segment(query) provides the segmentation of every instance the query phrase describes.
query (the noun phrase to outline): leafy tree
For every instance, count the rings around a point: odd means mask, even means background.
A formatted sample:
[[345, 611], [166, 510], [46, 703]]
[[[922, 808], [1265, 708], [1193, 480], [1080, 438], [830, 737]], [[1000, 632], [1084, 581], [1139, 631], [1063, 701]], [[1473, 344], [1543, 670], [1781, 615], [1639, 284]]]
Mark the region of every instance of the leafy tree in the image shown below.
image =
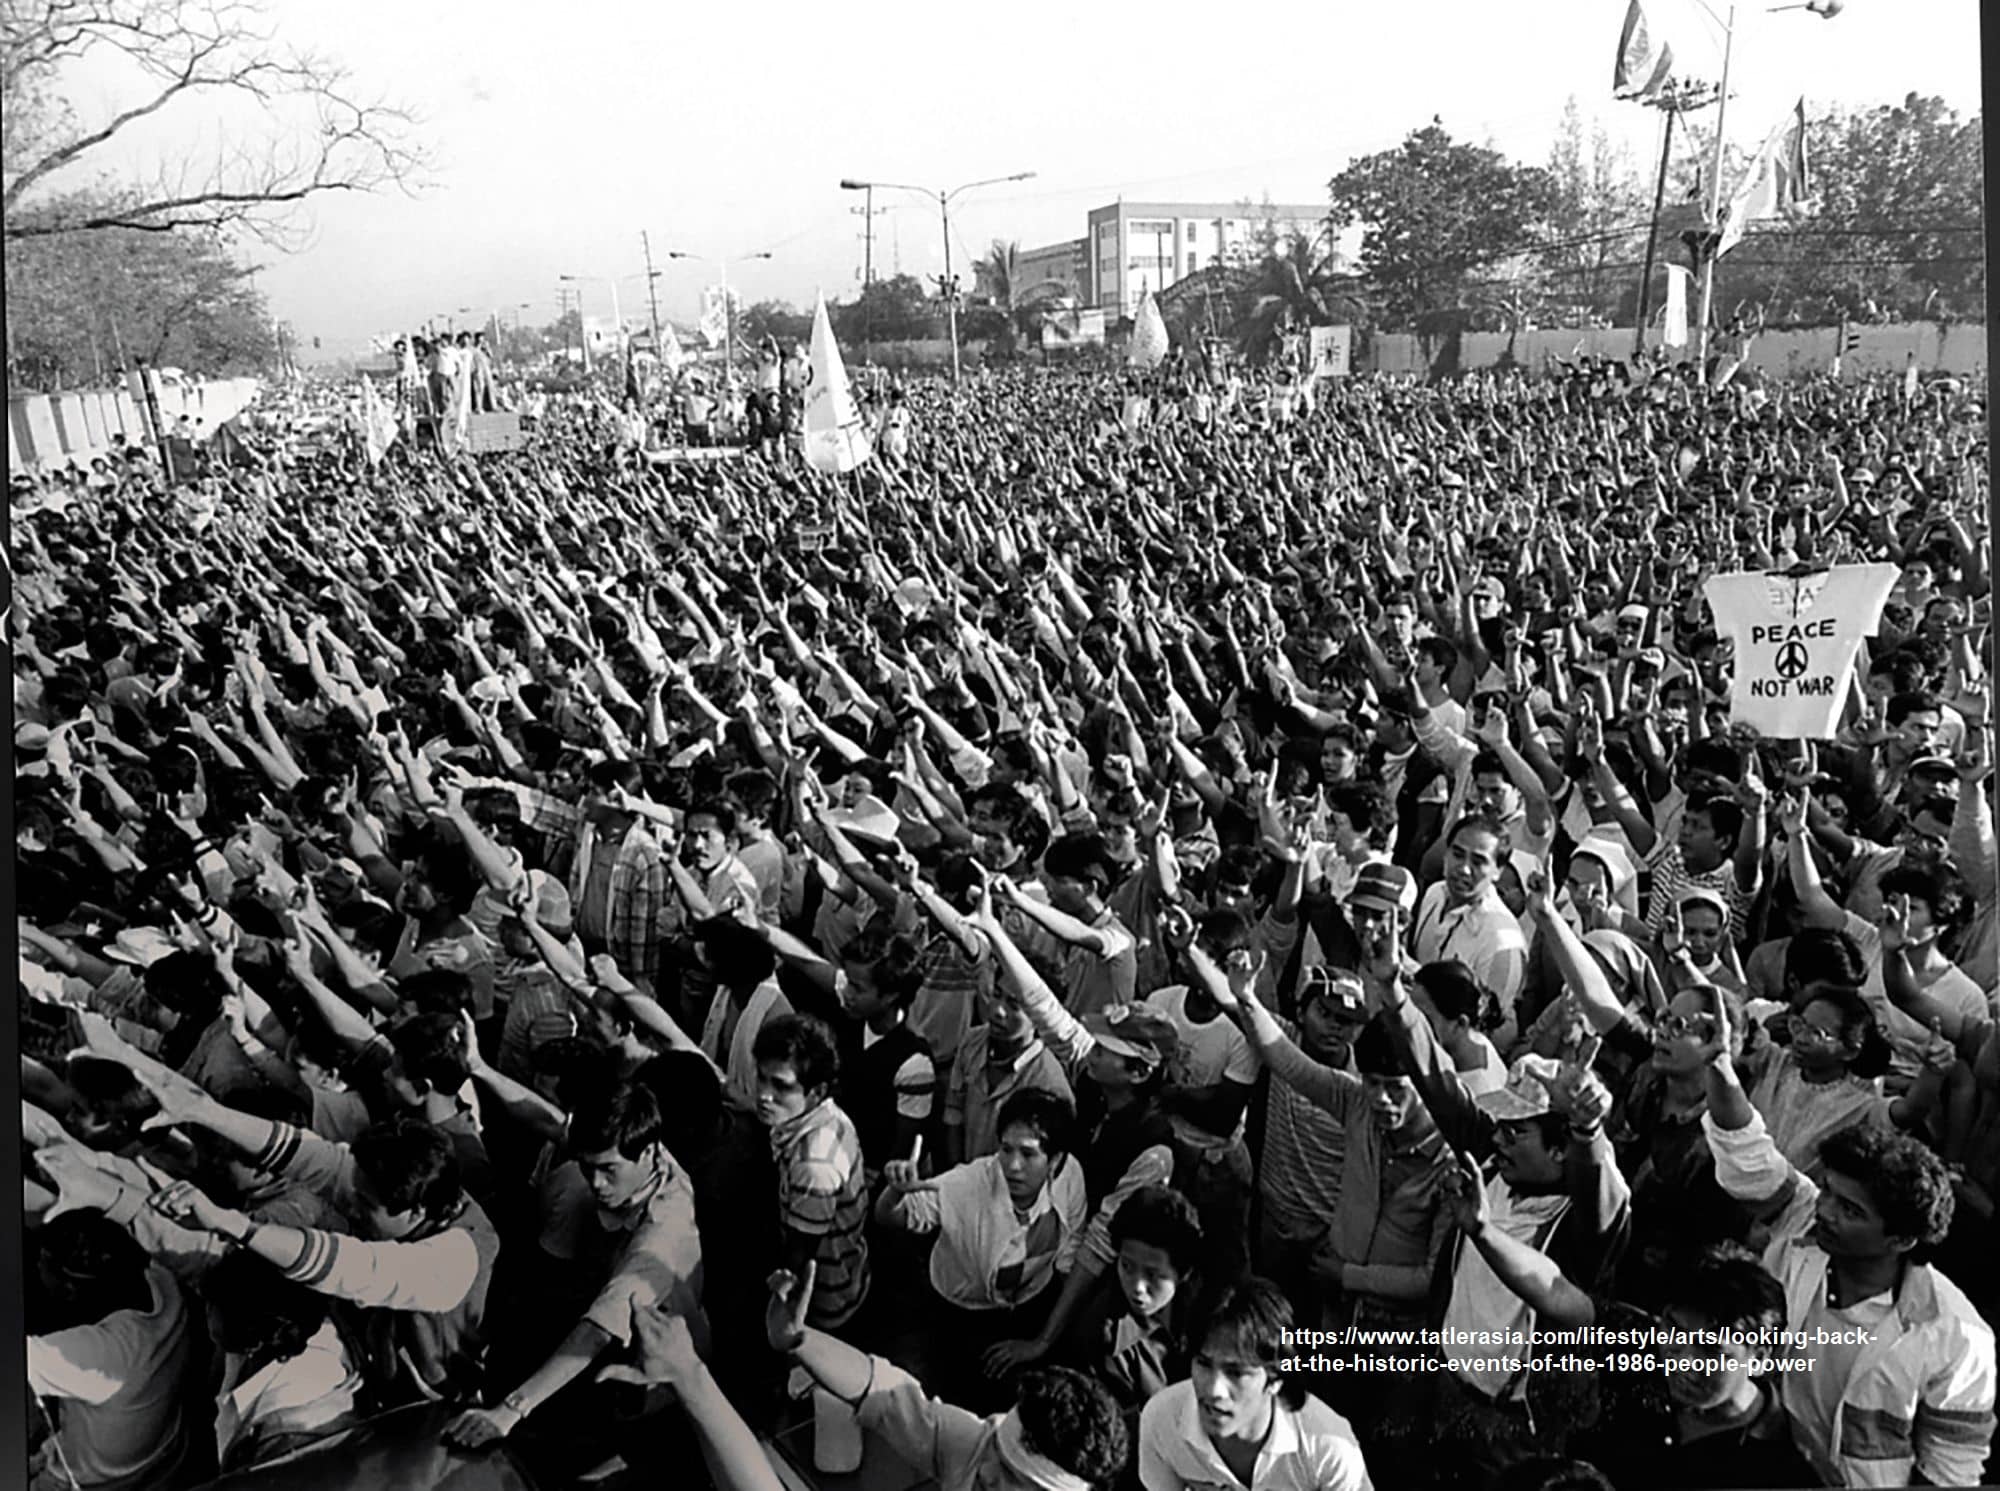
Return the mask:
[[[320, 195], [415, 182], [427, 162], [410, 135], [411, 117], [403, 108], [361, 95], [344, 68], [330, 59], [279, 45], [257, 0], [0, 0], [0, 215], [9, 244], [32, 237], [121, 228], [157, 232], [180, 228], [245, 229], [271, 239], [283, 237], [296, 206]], [[103, 163], [128, 154], [141, 125], [177, 115], [188, 103], [211, 110], [226, 99], [260, 110], [269, 133], [236, 133], [210, 163], [189, 156], [157, 159], [128, 180], [111, 180]], [[85, 59], [119, 65], [130, 88], [123, 104], [81, 119], [63, 91], [69, 66]]]
[[1510, 163], [1498, 151], [1454, 141], [1438, 119], [1410, 134], [1399, 147], [1355, 160], [1328, 184], [1335, 227], [1364, 224], [1362, 263], [1390, 322], [1414, 321], [1465, 306], [1468, 282], [1479, 269], [1531, 248], [1555, 216], [1556, 185], [1547, 169]]
[[1802, 321], [1983, 318], [1985, 310], [1981, 120], [1962, 120], [1940, 98], [1910, 94], [1902, 103], [1808, 121], [1812, 200], [1805, 211], [1758, 227], [1718, 265], [1717, 306], [1754, 305], [1767, 323]]
[[9, 323], [9, 384], [49, 389], [106, 381], [132, 360], [179, 367], [200, 376], [227, 376], [273, 366], [277, 351], [270, 314], [252, 279], [255, 270], [235, 261], [215, 234], [196, 232], [167, 235], [124, 229], [77, 237], [67, 235], [26, 239], [10, 246], [4, 260]]
[[780, 343], [809, 341], [813, 320], [812, 315], [784, 301], [766, 300], [751, 305], [738, 313], [736, 324], [739, 336], [752, 345], [758, 344], [767, 336], [774, 338]]
[[1625, 266], [1642, 256], [1651, 203], [1626, 149], [1615, 144], [1600, 121], [1587, 136], [1573, 95], [1567, 103], [1547, 168], [1554, 188], [1553, 222], [1560, 225], [1551, 246], [1535, 256], [1540, 297], [1528, 285], [1507, 285], [1502, 294], [1544, 300], [1558, 325], [1613, 320], [1621, 304], [1636, 288], [1636, 275]]
[[876, 342], [932, 339], [942, 335], [941, 312], [921, 281], [908, 274], [875, 280], [854, 300], [828, 309], [837, 336], [844, 345]]

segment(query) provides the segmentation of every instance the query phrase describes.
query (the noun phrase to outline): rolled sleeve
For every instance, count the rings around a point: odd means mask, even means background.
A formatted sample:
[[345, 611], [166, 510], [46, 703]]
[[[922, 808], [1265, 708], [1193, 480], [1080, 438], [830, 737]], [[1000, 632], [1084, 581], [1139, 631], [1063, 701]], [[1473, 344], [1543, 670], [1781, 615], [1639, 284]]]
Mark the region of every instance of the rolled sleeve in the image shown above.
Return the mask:
[[930, 1118], [934, 1105], [936, 1084], [935, 1065], [927, 1054], [919, 1052], [909, 1057], [898, 1069], [893, 1080], [896, 1097], [896, 1110], [899, 1118], [921, 1122]]
[[1112, 1263], [1115, 1254], [1109, 1236], [1110, 1221], [1126, 1198], [1144, 1185], [1172, 1183], [1174, 1165], [1172, 1149], [1165, 1145], [1155, 1145], [1141, 1152], [1134, 1160], [1116, 1186], [1105, 1198], [1090, 1221], [1077, 1254], [1077, 1261], [1094, 1278]]

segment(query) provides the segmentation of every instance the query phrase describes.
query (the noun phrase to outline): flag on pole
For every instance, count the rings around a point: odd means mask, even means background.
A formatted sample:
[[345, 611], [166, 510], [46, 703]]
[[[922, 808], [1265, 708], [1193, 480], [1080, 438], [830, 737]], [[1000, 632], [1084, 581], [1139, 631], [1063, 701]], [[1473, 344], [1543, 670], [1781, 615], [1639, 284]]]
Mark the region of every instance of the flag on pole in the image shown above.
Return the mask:
[[661, 333], [662, 345], [658, 351], [662, 364], [670, 373], [678, 371], [686, 359], [686, 355], [671, 325], [664, 325]]
[[841, 356], [832, 331], [824, 299], [821, 295], [817, 300], [810, 344], [808, 384], [804, 414], [804, 453], [808, 464], [816, 471], [838, 473], [852, 471], [870, 457], [872, 449], [851, 392]]
[[722, 286], [710, 286], [703, 289], [698, 329], [702, 339], [710, 349], [721, 348], [728, 335], [729, 311], [727, 297], [729, 292]]
[[1688, 307], [1691, 272], [1686, 266], [1667, 265], [1668, 282], [1663, 315], [1662, 344], [1669, 348], [1686, 347], [1688, 340]]
[[368, 463], [371, 468], [379, 465], [397, 435], [397, 422], [393, 413], [382, 401], [374, 386], [373, 380], [364, 374], [361, 378], [362, 431]]
[[1910, 352], [1907, 357], [1902, 393], [1904, 402], [1908, 404], [1914, 401], [1918, 392], [1919, 382], [1919, 372], [1915, 352]]
[[1622, 30], [1614, 72], [1614, 92], [1618, 97], [1634, 100], [1651, 98], [1662, 90], [1670, 79], [1673, 57], [1670, 45], [1654, 46], [1647, 21], [1643, 0], [1631, 0]]
[[1804, 205], [1809, 195], [1805, 102], [1801, 99], [1765, 141], [1728, 205], [1715, 255], [1720, 258], [1742, 239], [1749, 223]]
[[1136, 316], [1135, 326], [1128, 355], [1128, 365], [1145, 370], [1156, 369], [1164, 359], [1168, 350], [1169, 338], [1163, 317], [1151, 292], [1147, 291], [1143, 297]]

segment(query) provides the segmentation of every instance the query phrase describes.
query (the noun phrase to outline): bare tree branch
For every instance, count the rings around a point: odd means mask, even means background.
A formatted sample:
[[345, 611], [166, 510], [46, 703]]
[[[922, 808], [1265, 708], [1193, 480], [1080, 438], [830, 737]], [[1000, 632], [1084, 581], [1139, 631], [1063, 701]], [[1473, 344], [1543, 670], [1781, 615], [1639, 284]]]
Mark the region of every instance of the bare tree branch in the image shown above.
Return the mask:
[[[244, 229], [272, 242], [285, 239], [297, 206], [320, 194], [419, 186], [429, 164], [409, 109], [358, 95], [346, 70], [329, 58], [276, 45], [256, 4], [246, 0], [0, 0], [0, 104], [7, 111], [5, 178], [0, 205], [7, 240], [124, 228], [153, 232], [192, 228]], [[196, 97], [255, 100], [273, 115], [277, 127], [267, 137], [224, 149], [203, 175], [190, 160], [163, 163], [152, 187], [51, 195], [57, 177], [67, 179], [140, 123]], [[95, 51], [120, 54], [148, 82], [143, 97], [93, 127], [76, 126], [59, 100], [66, 65]]]

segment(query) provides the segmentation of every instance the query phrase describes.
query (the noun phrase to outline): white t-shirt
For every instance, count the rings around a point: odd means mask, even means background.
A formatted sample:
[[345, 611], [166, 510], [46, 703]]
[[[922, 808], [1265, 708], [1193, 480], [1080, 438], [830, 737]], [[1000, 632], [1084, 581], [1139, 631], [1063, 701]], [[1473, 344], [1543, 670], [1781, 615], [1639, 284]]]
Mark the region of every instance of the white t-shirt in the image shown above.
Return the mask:
[[[1171, 986], [1153, 992], [1142, 1001], [1171, 1020], [1179, 1036], [1176, 1054], [1167, 1075], [1168, 1086], [1183, 1089], [1200, 1089], [1228, 1081], [1252, 1085], [1258, 1076], [1258, 1060], [1242, 1031], [1222, 1013], [1206, 1023], [1197, 1023], [1186, 1013], [1187, 987]], [[1214, 1145], [1219, 1137], [1205, 1132], [1178, 1115], [1170, 1118], [1177, 1135], [1187, 1142]], [[1242, 1122], [1239, 1118], [1236, 1133], [1241, 1134]]]
[[1769, 738], [1833, 739], [1861, 641], [1876, 634], [1883, 605], [1901, 573], [1891, 564], [1841, 566], [1797, 577], [1754, 572], [1717, 576], [1706, 581], [1705, 594], [1720, 633], [1735, 641], [1735, 663], [1730, 702], [1732, 720], [1752, 726]]

